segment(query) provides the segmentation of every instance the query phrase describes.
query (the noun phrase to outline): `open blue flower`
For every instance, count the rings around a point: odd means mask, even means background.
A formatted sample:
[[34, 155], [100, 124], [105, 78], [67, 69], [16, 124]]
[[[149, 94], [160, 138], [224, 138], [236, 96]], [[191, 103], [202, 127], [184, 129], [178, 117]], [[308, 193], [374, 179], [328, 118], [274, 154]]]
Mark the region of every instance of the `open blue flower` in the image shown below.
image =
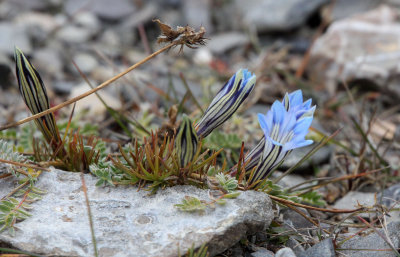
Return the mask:
[[273, 170], [279, 166], [293, 149], [303, 147], [312, 144], [313, 140], [306, 140], [305, 138], [313, 119], [313, 115], [315, 110], [315, 106], [311, 106], [311, 98], [304, 103], [301, 89], [286, 95], [281, 103], [279, 100], [274, 102], [270, 110], [266, 115], [258, 114], [259, 123], [264, 133], [264, 136], [253, 150], [246, 156], [245, 161], [250, 161], [246, 166], [246, 170], [250, 170], [258, 165], [253, 177], [251, 179], [250, 183], [263, 179]]
[[239, 69], [223, 87], [214, 98], [201, 119], [196, 125], [197, 135], [203, 138], [210, 134], [213, 130], [222, 124], [234, 114], [253, 89], [256, 81], [256, 76], [246, 69]]

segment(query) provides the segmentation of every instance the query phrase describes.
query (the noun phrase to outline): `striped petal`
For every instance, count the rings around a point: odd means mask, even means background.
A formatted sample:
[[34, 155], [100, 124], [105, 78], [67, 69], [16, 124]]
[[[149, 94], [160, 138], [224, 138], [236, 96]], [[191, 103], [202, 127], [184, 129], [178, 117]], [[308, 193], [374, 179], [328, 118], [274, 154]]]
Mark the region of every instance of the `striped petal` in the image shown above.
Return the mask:
[[258, 114], [259, 123], [264, 133], [264, 144], [258, 143], [256, 147], [245, 157], [245, 160], [251, 160], [246, 166], [246, 171], [251, 171], [257, 162], [257, 168], [250, 181], [250, 184], [259, 180], [265, 179], [269, 173], [278, 167], [290, 153], [293, 149], [303, 147], [312, 144], [313, 140], [306, 140], [305, 138], [313, 119], [313, 115], [315, 110], [315, 106], [311, 106], [312, 100], [310, 99], [304, 102], [301, 90], [296, 91], [285, 95], [282, 101], [275, 101], [266, 115]]
[[[16, 74], [19, 86], [19, 90], [27, 106], [33, 115], [49, 109], [50, 105], [45, 86], [39, 74], [34, 67], [19, 48], [15, 47]], [[34, 121], [41, 131], [47, 142], [59, 142], [61, 141], [53, 113], [42, 116]]]
[[180, 158], [180, 163], [181, 167], [184, 167], [190, 163], [195, 155], [197, 150], [198, 138], [195, 130], [189, 117], [183, 114], [183, 119], [178, 131], [175, 141], [175, 147]]
[[218, 93], [209, 106], [200, 120], [196, 125], [197, 135], [200, 137], [205, 137], [209, 135], [213, 130], [221, 125], [234, 114], [243, 102], [253, 90], [257, 78], [248, 71], [240, 69], [224, 86]]

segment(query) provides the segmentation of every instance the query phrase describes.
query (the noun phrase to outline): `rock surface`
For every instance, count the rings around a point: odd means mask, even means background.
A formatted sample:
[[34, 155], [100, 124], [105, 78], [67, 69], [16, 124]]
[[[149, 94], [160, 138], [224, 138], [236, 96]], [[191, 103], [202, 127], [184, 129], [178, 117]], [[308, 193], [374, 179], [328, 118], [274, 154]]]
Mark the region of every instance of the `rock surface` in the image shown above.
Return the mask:
[[269, 0], [247, 0], [245, 4], [240, 0], [235, 0], [235, 6], [246, 24], [251, 26], [255, 26], [257, 30], [262, 32], [271, 31], [276, 31], [289, 30], [297, 27], [303, 24], [309, 16], [321, 6], [330, 1], [324, 0], [287, 0], [283, 1]]
[[[396, 184], [394, 185], [393, 185], [383, 191], [382, 202], [385, 206], [389, 207], [396, 203], [395, 201], [397, 201], [397, 206], [399, 205], [400, 197], [400, 184]], [[381, 195], [380, 195], [376, 198], [381, 199]]]
[[251, 257], [273, 257], [275, 256], [274, 253], [266, 249], [260, 249], [255, 252], [251, 253]]
[[390, 85], [398, 85], [395, 83], [387, 83], [397, 79], [400, 72], [398, 61], [400, 54], [400, 23], [396, 21], [397, 17], [397, 11], [387, 6], [382, 6], [369, 12], [333, 23], [325, 34], [317, 40], [311, 50], [308, 71], [311, 79], [315, 82], [326, 86], [331, 94], [335, 92], [336, 85], [344, 81], [352, 81], [362, 79], [368, 80], [379, 86], [383, 86], [388, 85], [387, 90], [397, 92], [400, 96], [398, 87], [390, 88]]
[[331, 14], [331, 19], [333, 20], [337, 20], [349, 17], [350, 16], [368, 11], [375, 8], [384, 2], [383, 0], [350, 0], [352, 1], [344, 0], [336, 0]]
[[[208, 244], [211, 256], [223, 251], [237, 242], [247, 233], [253, 233], [265, 229], [270, 223], [273, 217], [270, 200], [265, 194], [252, 191], [244, 192], [236, 199], [229, 199], [225, 205], [207, 209], [204, 213], [185, 213], [175, 209], [174, 204], [179, 204], [185, 195], [198, 197], [203, 200], [209, 200], [208, 192], [191, 186], [180, 186], [160, 190], [157, 194], [149, 196], [149, 192], [143, 190], [138, 192], [136, 187], [123, 187], [107, 188], [94, 187], [97, 179], [91, 175], [84, 175], [88, 191], [98, 248], [99, 256], [177, 256], [179, 248], [181, 253], [185, 253], [193, 244], [198, 247], [204, 243]], [[41, 200], [33, 204], [32, 216], [26, 220], [16, 224], [17, 229], [14, 238], [4, 231], [0, 235], [0, 243], [5, 243], [16, 248], [46, 255], [63, 256], [93, 256], [93, 249], [90, 230], [80, 174], [56, 170], [42, 174], [36, 186], [49, 191]], [[12, 183], [9, 179], [0, 181], [0, 190], [1, 196], [5, 195], [11, 188]]]
[[67, 13], [71, 15], [77, 13], [80, 9], [85, 8], [86, 11], [92, 12], [101, 18], [113, 21], [117, 21], [125, 17], [133, 14], [135, 10], [135, 5], [134, 7], [133, 1], [125, 0], [115, 0], [111, 1], [107, 0], [96, 0], [96, 4], [91, 4], [87, 1], [75, 0], [68, 0], [65, 4], [65, 9]]
[[[397, 256], [395, 252], [391, 250], [390, 246], [383, 240], [383, 238], [376, 233], [373, 233], [365, 237], [356, 236], [344, 243], [341, 247], [341, 251], [345, 256], [358, 257], [393, 257]], [[400, 246], [400, 222], [392, 222], [387, 227], [388, 232], [387, 235], [383, 229], [378, 230], [381, 235], [385, 236], [389, 235], [390, 240], [393, 244], [393, 245], [397, 250]], [[381, 249], [387, 249], [387, 251], [375, 251], [367, 250], [363, 251], [359, 249], [370, 249], [374, 250]], [[345, 249], [358, 249], [353, 251], [349, 250], [342, 250]]]
[[355, 208], [359, 205], [358, 204], [367, 206], [371, 206], [374, 205], [375, 199], [375, 194], [373, 193], [351, 191], [351, 192], [348, 193], [343, 197], [336, 202], [333, 207], [337, 209], [350, 209]]
[[280, 250], [276, 252], [275, 257], [296, 257], [296, 256], [292, 250], [293, 249], [287, 248], [284, 248], [280, 249]]
[[7, 22], [2, 22], [0, 25], [0, 52], [11, 55], [14, 53], [14, 46], [17, 46], [22, 49], [26, 52], [30, 53], [32, 51], [32, 47], [26, 28], [20, 25]]
[[335, 251], [331, 237], [326, 239], [320, 242], [312, 247], [308, 249], [303, 253], [302, 253], [297, 257], [322, 257], [320, 256], [327, 257], [334, 257], [336, 256]]
[[250, 42], [249, 38], [246, 35], [242, 33], [236, 32], [229, 32], [227, 33], [222, 33], [214, 36], [212, 40], [207, 44], [207, 48], [209, 48], [212, 52], [217, 54], [221, 54], [228, 50], [233, 49], [231, 48], [242, 46]]

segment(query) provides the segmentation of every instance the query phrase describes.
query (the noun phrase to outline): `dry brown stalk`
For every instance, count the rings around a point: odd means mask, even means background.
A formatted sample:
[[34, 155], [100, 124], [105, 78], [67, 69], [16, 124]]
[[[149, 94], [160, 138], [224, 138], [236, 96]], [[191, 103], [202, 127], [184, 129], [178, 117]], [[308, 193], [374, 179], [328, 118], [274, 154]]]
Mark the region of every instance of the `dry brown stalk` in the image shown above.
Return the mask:
[[180, 42], [172, 42], [150, 55], [145, 58], [139, 62], [131, 66], [127, 69], [106, 81], [101, 84], [95, 88], [88, 91], [78, 96], [66, 101], [47, 110], [36, 114], [16, 122], [1, 126], [0, 127], [0, 131], [14, 127], [18, 126], [25, 123], [41, 117], [47, 114], [52, 113], [62, 108], [78, 101], [104, 88], [125, 75], [156, 56], [165, 51], [178, 44]]

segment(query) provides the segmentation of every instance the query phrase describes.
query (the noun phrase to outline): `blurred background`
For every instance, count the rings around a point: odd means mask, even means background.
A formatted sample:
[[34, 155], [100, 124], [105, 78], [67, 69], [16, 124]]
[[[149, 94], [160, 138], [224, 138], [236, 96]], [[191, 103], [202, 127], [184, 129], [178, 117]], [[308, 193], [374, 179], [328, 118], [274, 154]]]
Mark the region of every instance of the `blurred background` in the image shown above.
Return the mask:
[[[257, 75], [257, 87], [243, 109], [244, 115], [236, 117], [226, 130], [235, 132], [250, 145], [260, 134], [255, 116], [257, 112], [266, 113], [271, 103], [288, 91], [302, 89], [307, 98], [312, 97], [317, 107], [317, 117], [312, 126], [330, 133], [340, 127], [348, 130], [342, 137], [357, 137], [356, 133], [345, 125], [352, 118], [379, 114], [379, 118], [371, 122], [371, 134], [379, 140], [395, 141], [400, 120], [399, 108], [400, 92], [400, 23], [399, 19], [400, 1], [396, 0], [223, 0], [4, 0], [0, 2], [0, 123], [4, 124], [28, 116], [26, 108], [18, 92], [14, 71], [13, 50], [16, 45], [28, 56], [43, 78], [53, 105], [89, 90], [87, 79], [95, 87], [160, 48], [156, 41], [160, 31], [153, 19], [157, 18], [173, 27], [189, 25], [197, 29], [204, 25], [206, 32], [206, 45], [195, 49], [184, 48], [183, 52], [174, 49], [153, 59], [99, 93], [108, 105], [151, 128], [159, 127], [167, 117], [168, 109], [175, 104], [183, 104], [186, 113], [192, 113], [192, 117], [199, 117], [199, 111], [192, 98], [183, 98], [187, 93], [186, 80], [191, 92], [204, 108], [226, 80], [240, 68], [247, 68]], [[108, 115], [104, 105], [93, 95], [78, 102], [75, 115], [88, 122], [101, 122], [99, 129], [104, 137], [115, 137], [119, 139], [128, 139]], [[64, 117], [70, 113], [64, 108], [57, 115]], [[319, 162], [325, 162], [330, 155], [328, 151]], [[369, 117], [362, 121], [368, 123]]]

